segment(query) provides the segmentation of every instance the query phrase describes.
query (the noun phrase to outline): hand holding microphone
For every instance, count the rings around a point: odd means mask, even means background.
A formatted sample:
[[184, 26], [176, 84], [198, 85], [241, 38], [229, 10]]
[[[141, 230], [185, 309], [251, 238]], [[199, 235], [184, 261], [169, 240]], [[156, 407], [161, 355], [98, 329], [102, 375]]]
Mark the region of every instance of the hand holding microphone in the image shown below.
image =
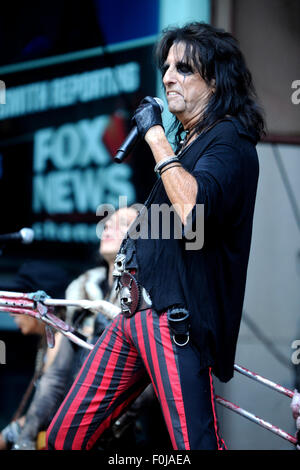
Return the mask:
[[129, 154], [139, 139], [144, 138], [145, 135], [150, 128], [157, 125], [163, 126], [161, 114], [163, 110], [163, 103], [161, 99], [148, 96], [144, 98], [139, 106], [136, 110], [133, 117], [133, 121], [135, 121], [136, 125], [130, 132], [128, 136], [125, 140], [122, 145], [119, 149], [114, 159], [116, 163], [121, 163]]
[[133, 119], [136, 123], [139, 135], [143, 139], [149, 129], [154, 126], [159, 125], [163, 127], [161, 114], [163, 110], [163, 102], [158, 98], [154, 98], [147, 96], [149, 97], [144, 98], [134, 114]]

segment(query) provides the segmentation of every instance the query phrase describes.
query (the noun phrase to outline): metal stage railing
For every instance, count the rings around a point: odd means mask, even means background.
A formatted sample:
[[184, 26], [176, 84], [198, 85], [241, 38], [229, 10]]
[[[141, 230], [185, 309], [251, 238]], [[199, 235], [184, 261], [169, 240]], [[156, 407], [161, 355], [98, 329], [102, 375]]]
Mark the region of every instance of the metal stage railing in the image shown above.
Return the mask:
[[[85, 309], [92, 309], [101, 312], [107, 317], [112, 319], [120, 313], [120, 309], [114, 305], [104, 300], [95, 301], [83, 300], [50, 299], [44, 291], [39, 291], [28, 294], [4, 291], [0, 291], [0, 312], [8, 312], [14, 314], [26, 314], [46, 323], [46, 328], [48, 347], [54, 347], [54, 337], [53, 330], [58, 330], [72, 341], [82, 347], [92, 350], [94, 346], [79, 336], [75, 329], [60, 319], [53, 313], [55, 307], [62, 306], [76, 306]], [[216, 396], [216, 402], [230, 410], [244, 417], [295, 445], [299, 445], [298, 439], [285, 431], [259, 417], [235, 404], [219, 396]], [[299, 392], [294, 392], [235, 363], [234, 369], [239, 373], [266, 386], [275, 391], [293, 399], [294, 395]]]

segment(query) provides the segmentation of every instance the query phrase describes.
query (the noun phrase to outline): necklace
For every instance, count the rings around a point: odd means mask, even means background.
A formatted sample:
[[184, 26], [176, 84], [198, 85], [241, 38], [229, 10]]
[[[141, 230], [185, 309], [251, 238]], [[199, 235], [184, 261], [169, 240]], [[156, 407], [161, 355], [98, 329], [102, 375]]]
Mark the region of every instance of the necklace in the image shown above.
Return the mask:
[[179, 144], [180, 144], [182, 148], [185, 143], [186, 143], [189, 132], [190, 131], [186, 131], [186, 134], [184, 138], [180, 140]]
[[[181, 154], [186, 147], [190, 145], [191, 144], [188, 145], [189, 140], [191, 139], [196, 132], [196, 125], [193, 127], [185, 131], [186, 133], [185, 137], [179, 143], [181, 146], [177, 154], [180, 158], [181, 156]], [[197, 136], [197, 138], [214, 127], [217, 124], [224, 119], [221, 118], [216, 121], [208, 127], [203, 128]]]
[[185, 131], [186, 135], [185, 135], [184, 139], [183, 139], [179, 142], [181, 146], [179, 152], [180, 153], [182, 152], [187, 145], [189, 141], [194, 135], [196, 132], [196, 126], [192, 127], [192, 128]]

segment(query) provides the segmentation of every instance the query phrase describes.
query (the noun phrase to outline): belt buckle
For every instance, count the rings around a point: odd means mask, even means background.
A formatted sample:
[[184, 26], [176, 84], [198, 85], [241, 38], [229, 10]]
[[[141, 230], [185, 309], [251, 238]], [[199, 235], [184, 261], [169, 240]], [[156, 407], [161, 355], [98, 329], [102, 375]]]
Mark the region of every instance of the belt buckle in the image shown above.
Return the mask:
[[134, 276], [134, 275], [127, 271], [122, 273], [119, 280], [120, 294], [120, 300], [121, 310], [125, 317], [129, 317], [133, 316], [137, 311], [144, 310], [152, 306], [152, 302], [150, 297], [145, 288], [140, 285]]
[[139, 303], [140, 299], [140, 292], [138, 284], [136, 280], [132, 274], [128, 272], [123, 272], [120, 278], [119, 284], [120, 286], [120, 303], [122, 312], [126, 317], [130, 317], [135, 314], [138, 308]]

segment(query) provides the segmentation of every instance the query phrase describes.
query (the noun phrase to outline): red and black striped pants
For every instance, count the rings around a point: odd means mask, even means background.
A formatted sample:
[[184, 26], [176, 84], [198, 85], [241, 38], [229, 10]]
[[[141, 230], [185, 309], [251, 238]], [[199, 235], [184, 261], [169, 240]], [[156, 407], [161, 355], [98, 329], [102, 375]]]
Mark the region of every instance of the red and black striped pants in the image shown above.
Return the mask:
[[168, 323], [166, 313], [159, 315], [151, 310], [144, 310], [127, 319], [121, 314], [116, 317], [111, 325], [107, 327], [84, 363], [74, 383], [55, 416], [47, 432], [47, 449], [91, 449], [100, 436], [111, 424], [135, 399], [149, 383], [150, 378], [160, 403], [173, 448], [182, 450], [213, 449], [225, 449], [225, 445], [219, 434], [216, 415], [211, 373], [209, 369], [201, 369], [198, 351], [189, 343], [181, 348], [173, 342]]

